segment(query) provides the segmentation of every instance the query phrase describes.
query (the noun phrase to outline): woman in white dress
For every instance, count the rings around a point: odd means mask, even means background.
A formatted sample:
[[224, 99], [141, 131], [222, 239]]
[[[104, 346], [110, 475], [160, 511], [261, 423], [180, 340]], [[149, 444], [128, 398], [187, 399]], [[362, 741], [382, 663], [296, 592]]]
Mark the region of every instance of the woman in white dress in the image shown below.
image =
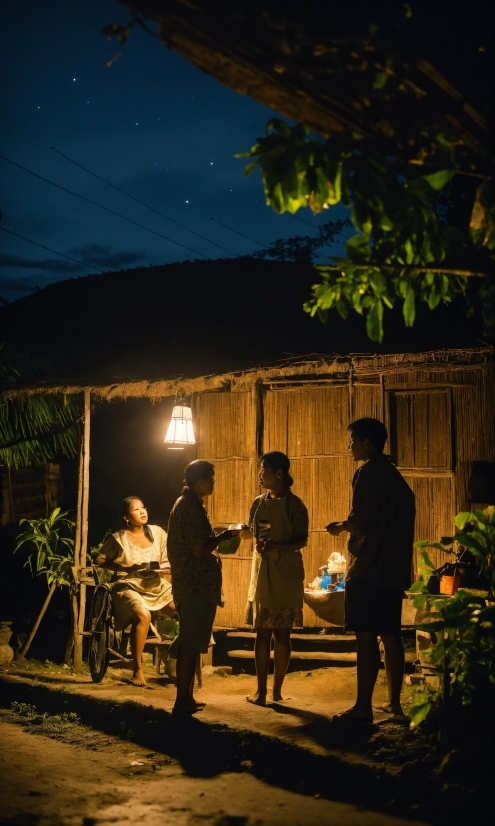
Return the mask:
[[124, 527], [110, 536], [101, 549], [96, 561], [97, 566], [116, 572], [117, 580], [111, 587], [115, 629], [122, 630], [132, 623], [130, 639], [133, 662], [133, 685], [146, 687], [142, 664], [142, 657], [151, 619], [151, 611], [161, 610], [171, 616], [175, 615], [166, 545], [167, 535], [161, 527], [148, 524], [148, 513], [141, 499], [134, 495], [123, 500], [122, 509]]
[[273, 701], [282, 701], [282, 686], [291, 656], [290, 632], [293, 626], [302, 624], [302, 616], [304, 581], [304, 570], [301, 550], [306, 546], [308, 538], [308, 512], [302, 500], [291, 492], [293, 481], [289, 472], [290, 460], [283, 452], [273, 451], [263, 455], [260, 460], [259, 482], [266, 492], [254, 500], [250, 511], [248, 527], [240, 531], [243, 539], [255, 538], [246, 622], [251, 623], [256, 631], [255, 658], [258, 685], [255, 693], [247, 697], [248, 702], [258, 705], [266, 705], [271, 638], [274, 638], [274, 668]]

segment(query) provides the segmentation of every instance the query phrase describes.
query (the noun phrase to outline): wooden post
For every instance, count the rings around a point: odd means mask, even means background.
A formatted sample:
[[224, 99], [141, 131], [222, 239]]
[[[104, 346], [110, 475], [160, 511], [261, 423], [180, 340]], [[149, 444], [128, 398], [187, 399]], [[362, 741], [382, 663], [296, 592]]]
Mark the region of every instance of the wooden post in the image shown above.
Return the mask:
[[[84, 390], [84, 399], [83, 431], [81, 440], [79, 458], [78, 491], [74, 553], [74, 566], [78, 568], [86, 566], [88, 527], [89, 481], [90, 443], [90, 390]], [[86, 587], [84, 583], [75, 583], [79, 596], [77, 612], [74, 612], [73, 621], [74, 649], [73, 662], [75, 672], [82, 671], [84, 617], [85, 615]]]

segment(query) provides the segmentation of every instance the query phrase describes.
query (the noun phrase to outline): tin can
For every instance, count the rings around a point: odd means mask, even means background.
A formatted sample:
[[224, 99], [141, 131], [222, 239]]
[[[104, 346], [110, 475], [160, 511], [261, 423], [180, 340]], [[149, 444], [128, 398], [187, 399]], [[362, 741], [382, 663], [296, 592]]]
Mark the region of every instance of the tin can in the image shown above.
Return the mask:
[[268, 540], [271, 526], [270, 522], [261, 519], [258, 523], [259, 540]]

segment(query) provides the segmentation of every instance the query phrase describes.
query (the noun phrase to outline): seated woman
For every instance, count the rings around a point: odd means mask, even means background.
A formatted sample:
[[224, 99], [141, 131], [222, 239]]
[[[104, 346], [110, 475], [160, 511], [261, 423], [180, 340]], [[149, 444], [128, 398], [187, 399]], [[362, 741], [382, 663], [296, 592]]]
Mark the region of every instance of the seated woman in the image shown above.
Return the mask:
[[[133, 495], [123, 500], [122, 511], [124, 526], [118, 531], [111, 535], [101, 549], [95, 561], [97, 565], [121, 575], [111, 587], [115, 629], [122, 630], [132, 623], [130, 639], [133, 663], [132, 685], [146, 687], [142, 664], [142, 657], [151, 619], [151, 611], [162, 610], [171, 616], [175, 614], [171, 585], [168, 578], [170, 573], [166, 547], [167, 535], [161, 527], [148, 524], [148, 513], [141, 499]], [[159, 565], [158, 570], [150, 570], [152, 562]]]

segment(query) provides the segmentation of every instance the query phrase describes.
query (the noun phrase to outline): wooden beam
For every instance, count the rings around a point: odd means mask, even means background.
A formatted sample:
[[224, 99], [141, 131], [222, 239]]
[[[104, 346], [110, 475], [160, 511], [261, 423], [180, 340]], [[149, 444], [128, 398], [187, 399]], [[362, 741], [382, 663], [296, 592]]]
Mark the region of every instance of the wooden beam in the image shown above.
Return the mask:
[[[84, 390], [83, 427], [81, 438], [79, 458], [78, 487], [74, 557], [74, 565], [79, 568], [86, 566], [87, 552], [88, 526], [90, 442], [90, 413], [91, 395], [89, 390]], [[76, 613], [74, 610], [73, 623], [74, 649], [73, 657], [74, 671], [79, 673], [82, 669], [83, 653], [83, 639], [86, 599], [86, 586], [84, 582], [74, 583], [74, 587], [78, 589], [79, 598]]]

